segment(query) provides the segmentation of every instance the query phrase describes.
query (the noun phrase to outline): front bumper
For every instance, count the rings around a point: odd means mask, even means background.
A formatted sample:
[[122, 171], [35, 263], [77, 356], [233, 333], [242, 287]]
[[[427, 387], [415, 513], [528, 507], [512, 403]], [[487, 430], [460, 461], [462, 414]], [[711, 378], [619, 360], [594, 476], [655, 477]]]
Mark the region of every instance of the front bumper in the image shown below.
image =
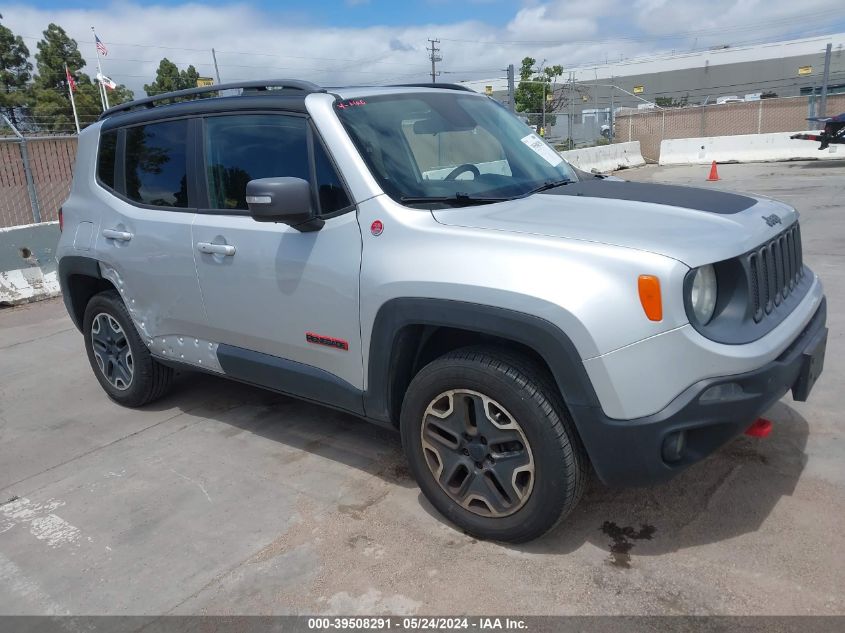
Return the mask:
[[[632, 420], [618, 420], [607, 418], [599, 407], [571, 407], [579, 432], [599, 478], [608, 486], [640, 486], [665, 481], [690, 465], [702, 459], [731, 439], [745, 431], [759, 415], [769, 408], [791, 389], [795, 400], [804, 401], [822, 369], [827, 334], [826, 321], [826, 300], [822, 299], [817, 311], [802, 332], [778, 358], [755, 370], [745, 373], [703, 380], [691, 386], [660, 411], [652, 415]], [[678, 433], [683, 433], [683, 447], [675, 441]]]

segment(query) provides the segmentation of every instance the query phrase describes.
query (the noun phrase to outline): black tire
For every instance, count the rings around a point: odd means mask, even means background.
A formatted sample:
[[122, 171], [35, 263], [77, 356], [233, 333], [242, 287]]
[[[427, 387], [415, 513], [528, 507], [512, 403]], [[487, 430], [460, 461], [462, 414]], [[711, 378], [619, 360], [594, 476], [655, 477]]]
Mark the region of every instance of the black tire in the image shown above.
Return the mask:
[[[511, 351], [485, 347], [471, 347], [448, 353], [425, 366], [413, 379], [404, 398], [400, 423], [403, 447], [411, 470], [424, 495], [439, 512], [468, 533], [479, 538], [514, 543], [532, 540], [552, 529], [570, 513], [582, 496], [587, 480], [589, 461], [559, 392], [549, 374], [534, 361]], [[522, 496], [517, 491], [517, 477], [526, 473], [512, 474], [512, 488], [491, 482], [496, 478], [502, 482], [509, 473], [503, 456], [511, 453], [491, 451], [486, 457], [481, 457], [474, 436], [481, 434], [477, 416], [479, 411], [492, 411], [483, 422], [496, 435], [498, 427], [495, 418], [511, 427], [511, 436], [519, 430], [529, 446], [523, 448], [521, 469], [531, 469], [526, 464], [533, 460], [533, 482], [522, 484]], [[466, 406], [471, 431], [458, 440], [458, 448], [451, 449], [455, 429], [460, 426], [459, 406]], [[485, 484], [491, 491], [483, 502], [473, 498]], [[521, 439], [497, 446], [518, 449]], [[485, 471], [497, 465], [505, 470], [494, 476]], [[456, 478], [446, 481], [449, 470], [459, 472]], [[488, 399], [480, 398], [482, 409], [477, 408], [475, 393]], [[444, 447], [435, 440], [443, 432]], [[470, 459], [473, 467], [460, 462]], [[482, 435], [478, 442], [488, 444]], [[440, 424], [450, 427], [445, 432]], [[471, 476], [475, 483], [466, 483]], [[454, 404], [462, 399], [464, 405]]]
[[[119, 404], [129, 407], [139, 407], [161, 398], [171, 387], [174, 370], [161, 364], [154, 359], [138, 334], [133, 322], [122, 300], [116, 291], [110, 290], [95, 295], [87, 304], [83, 320], [83, 330], [86, 352], [94, 374], [109, 397]], [[123, 350], [127, 350], [131, 355], [129, 379], [125, 381], [127, 363], [104, 363], [107, 368], [111, 367], [112, 371], [99, 367], [98, 354], [101, 361], [104, 356], [113, 356], [108, 353], [95, 352], [95, 343], [91, 333], [96, 327], [98, 331], [108, 322], [108, 316], [115, 320], [121, 331], [117, 334], [113, 328], [110, 333]], [[118, 378], [114, 378], [115, 365], [120, 365], [122, 373]], [[112, 374], [111, 380], [106, 374]]]

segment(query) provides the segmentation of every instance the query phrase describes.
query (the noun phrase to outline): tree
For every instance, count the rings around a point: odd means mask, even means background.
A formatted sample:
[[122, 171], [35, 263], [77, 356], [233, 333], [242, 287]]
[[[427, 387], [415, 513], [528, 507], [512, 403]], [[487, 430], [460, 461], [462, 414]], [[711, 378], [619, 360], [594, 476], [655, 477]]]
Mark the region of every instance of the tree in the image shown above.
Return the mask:
[[557, 79], [563, 75], [563, 67], [559, 65], [547, 66], [540, 69], [535, 68], [536, 60], [530, 57], [526, 57], [522, 60], [519, 72], [520, 80], [515, 92], [515, 103], [517, 112], [527, 112], [530, 125], [542, 125], [542, 112], [546, 112], [546, 126], [549, 127], [555, 124], [556, 118], [553, 113], [560, 113], [568, 106], [571, 100], [581, 100], [586, 93], [584, 87], [572, 84], [565, 87], [557, 85]]
[[176, 64], [163, 57], [156, 72], [156, 78], [152, 83], [144, 85], [144, 89], [148, 96], [151, 96], [168, 92], [197, 87], [197, 81], [200, 75], [193, 65], [189, 65], [186, 70], [180, 71]]
[[150, 84], [144, 84], [144, 90], [148, 96], [164, 93], [181, 89], [181, 79], [178, 67], [172, 62], [164, 57], [160, 62], [159, 66], [156, 72], [156, 79]]
[[[98, 85], [86, 74], [80, 71], [87, 64], [79, 51], [77, 42], [59, 26], [51, 23], [43, 33], [43, 39], [38, 42], [36, 55], [37, 71], [32, 92], [33, 105], [32, 110], [35, 123], [40, 130], [54, 132], [75, 132], [72, 108], [69, 97], [65, 67], [66, 65], [77, 86], [74, 97], [81, 128], [97, 120], [103, 110]], [[116, 89], [108, 92], [110, 105], [116, 105], [133, 98], [132, 92], [120, 84]]]
[[197, 87], [197, 82], [200, 76], [198, 72], [193, 65], [189, 65], [187, 69], [181, 73], [183, 80], [184, 88], [193, 88]]
[[675, 108], [688, 106], [689, 96], [688, 94], [676, 100], [674, 97], [664, 97], [660, 96], [655, 98], [654, 101], [655, 105], [662, 108]]
[[4, 114], [11, 120], [13, 125], [18, 126], [18, 114], [26, 104], [26, 93], [27, 85], [31, 78], [32, 65], [28, 60], [30, 52], [20, 36], [15, 36], [9, 28], [0, 23], [0, 113]]
[[58, 25], [51, 23], [43, 33], [43, 38], [37, 44], [36, 63], [37, 71], [32, 92], [34, 102], [32, 111], [35, 123], [40, 130], [58, 132], [70, 132], [74, 130], [73, 115], [68, 93], [65, 65], [77, 83], [78, 89], [75, 99], [81, 123], [92, 121], [96, 110], [97, 99], [96, 90], [90, 91], [86, 89], [86, 84], [90, 85], [90, 79], [79, 70], [86, 65], [76, 42]]

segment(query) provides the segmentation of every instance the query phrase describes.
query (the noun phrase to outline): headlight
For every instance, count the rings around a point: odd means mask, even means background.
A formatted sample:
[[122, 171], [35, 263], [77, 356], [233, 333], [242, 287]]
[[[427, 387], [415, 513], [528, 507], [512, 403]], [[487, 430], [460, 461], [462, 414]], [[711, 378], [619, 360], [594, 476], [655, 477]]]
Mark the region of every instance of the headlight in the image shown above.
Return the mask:
[[706, 265], [695, 270], [690, 299], [692, 308], [696, 318], [701, 325], [706, 325], [712, 317], [715, 309], [717, 297], [717, 281], [714, 267], [711, 265]]

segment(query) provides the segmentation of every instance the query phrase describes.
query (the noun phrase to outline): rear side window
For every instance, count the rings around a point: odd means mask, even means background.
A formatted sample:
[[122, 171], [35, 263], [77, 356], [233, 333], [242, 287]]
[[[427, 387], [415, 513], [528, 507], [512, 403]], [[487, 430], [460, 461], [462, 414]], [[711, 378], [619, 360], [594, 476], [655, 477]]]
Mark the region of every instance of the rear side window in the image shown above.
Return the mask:
[[108, 187], [113, 189], [115, 186], [115, 164], [117, 140], [117, 131], [110, 131], [101, 134], [98, 154], [97, 171], [97, 175], [101, 183]]
[[[278, 114], [210, 116], [205, 123], [205, 160], [209, 193], [209, 204], [212, 209], [247, 210], [246, 186], [249, 180], [272, 177], [296, 177], [312, 182], [308, 148], [308, 124], [305, 118]], [[319, 141], [315, 138], [315, 171], [317, 179], [317, 193], [322, 214], [330, 213], [349, 206], [349, 201], [341, 182]]]
[[188, 122], [184, 120], [148, 124], [127, 128], [125, 153], [126, 171], [126, 194], [131, 200], [150, 205], [183, 208], [188, 207], [187, 183], [187, 138]]

